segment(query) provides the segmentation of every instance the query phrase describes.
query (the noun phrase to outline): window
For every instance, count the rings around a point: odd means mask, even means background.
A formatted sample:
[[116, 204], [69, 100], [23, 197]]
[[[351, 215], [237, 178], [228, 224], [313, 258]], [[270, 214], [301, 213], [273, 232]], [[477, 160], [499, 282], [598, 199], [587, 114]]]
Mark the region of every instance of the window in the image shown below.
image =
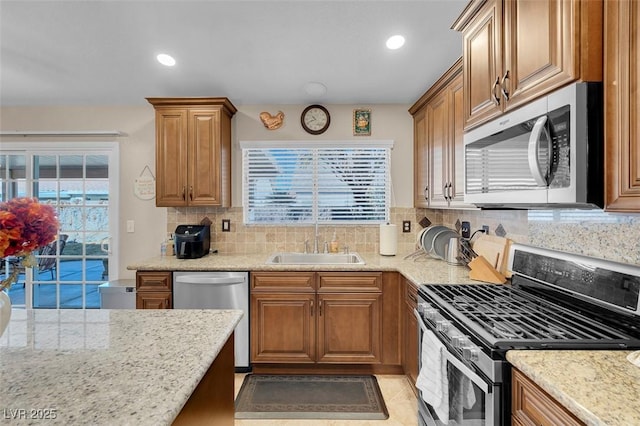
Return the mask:
[[[59, 234], [55, 242], [35, 253], [38, 260], [38, 269], [27, 268], [21, 271], [18, 282], [11, 287], [10, 294], [13, 305], [31, 308], [99, 308], [99, 298], [98, 285], [109, 279], [109, 270], [118, 270], [110, 249], [113, 243], [117, 209], [117, 144], [90, 142], [80, 144], [64, 143], [40, 143], [33, 142], [21, 144], [3, 143], [0, 155], [0, 199], [5, 201], [11, 198], [25, 196], [38, 198], [41, 202], [54, 206], [60, 222]], [[0, 264], [0, 279], [5, 277], [10, 271]]]
[[390, 159], [391, 141], [343, 142], [306, 142], [241, 142], [243, 153], [243, 190], [244, 222], [248, 224], [282, 224], [287, 223], [308, 224], [317, 222], [339, 224], [379, 224], [389, 220], [390, 188]]

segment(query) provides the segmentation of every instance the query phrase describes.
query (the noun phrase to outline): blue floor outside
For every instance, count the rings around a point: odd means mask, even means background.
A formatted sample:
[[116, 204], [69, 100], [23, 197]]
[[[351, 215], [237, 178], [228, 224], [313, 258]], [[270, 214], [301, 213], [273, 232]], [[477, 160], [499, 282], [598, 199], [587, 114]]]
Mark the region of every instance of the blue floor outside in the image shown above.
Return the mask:
[[[86, 281], [94, 283], [80, 284], [65, 284], [64, 281], [82, 281], [82, 261], [61, 261], [61, 283], [59, 287], [60, 291], [60, 308], [82, 308], [82, 291], [86, 291], [86, 308], [100, 308], [100, 297], [98, 289], [98, 285], [108, 280], [108, 276], [106, 276], [102, 260], [86, 260]], [[56, 308], [56, 282], [52, 279], [50, 271], [39, 271], [37, 280], [43, 282], [33, 285], [34, 308]], [[9, 292], [10, 297], [13, 305], [25, 305], [24, 274], [20, 274], [17, 283], [13, 284]]]

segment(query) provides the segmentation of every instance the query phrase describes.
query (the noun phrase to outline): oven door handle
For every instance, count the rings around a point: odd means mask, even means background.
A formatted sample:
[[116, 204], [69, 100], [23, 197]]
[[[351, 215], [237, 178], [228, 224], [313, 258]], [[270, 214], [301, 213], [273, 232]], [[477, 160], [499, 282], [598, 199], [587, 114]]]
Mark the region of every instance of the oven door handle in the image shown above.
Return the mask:
[[[491, 389], [487, 382], [474, 372], [457, 358], [453, 355], [445, 348], [443, 355], [447, 360], [457, 368], [476, 385], [485, 392], [485, 394], [491, 393]], [[426, 326], [423, 321], [424, 321], [418, 312], [414, 308], [414, 315], [418, 318], [418, 323], [423, 332], [428, 331]]]

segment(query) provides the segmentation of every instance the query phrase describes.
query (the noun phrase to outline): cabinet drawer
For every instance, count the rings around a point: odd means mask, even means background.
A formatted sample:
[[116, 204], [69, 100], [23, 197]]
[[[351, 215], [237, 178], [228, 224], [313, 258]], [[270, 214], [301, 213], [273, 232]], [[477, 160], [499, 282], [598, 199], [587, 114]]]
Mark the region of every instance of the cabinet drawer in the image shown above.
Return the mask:
[[154, 292], [167, 291], [171, 292], [172, 288], [172, 272], [166, 272], [150, 271], [148, 272], [138, 272], [136, 275], [136, 288], [137, 292], [156, 291]]
[[297, 292], [315, 292], [315, 272], [297, 272], [293, 273], [281, 272], [257, 272], [250, 275], [251, 291], [267, 291], [272, 292], [276, 291]]
[[382, 273], [374, 272], [375, 273], [359, 272], [349, 273], [339, 272], [335, 273], [327, 272], [318, 273], [318, 293], [334, 292], [338, 291], [343, 292], [382, 292]]
[[412, 309], [417, 307], [417, 296], [418, 290], [416, 286], [408, 280], [405, 279], [404, 294], [405, 301]]
[[514, 368], [512, 371], [512, 381], [513, 385], [512, 396], [512, 416], [514, 420], [514, 424], [531, 425], [542, 425], [546, 426], [559, 425], [584, 425], [584, 424], [543, 390], [522, 373], [518, 370]]

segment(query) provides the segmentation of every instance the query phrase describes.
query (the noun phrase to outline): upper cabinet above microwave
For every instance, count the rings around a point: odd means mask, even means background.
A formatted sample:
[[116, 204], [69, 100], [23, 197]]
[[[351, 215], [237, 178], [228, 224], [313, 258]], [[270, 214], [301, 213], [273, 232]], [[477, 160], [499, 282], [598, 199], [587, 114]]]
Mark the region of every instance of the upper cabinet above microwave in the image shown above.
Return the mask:
[[227, 207], [231, 205], [231, 119], [237, 110], [227, 98], [146, 98], [155, 107], [156, 147], [156, 207], [210, 206], [218, 206]]
[[603, 0], [472, 0], [451, 28], [463, 32], [464, 116], [464, 129], [468, 130], [538, 97], [574, 81], [602, 81]]

